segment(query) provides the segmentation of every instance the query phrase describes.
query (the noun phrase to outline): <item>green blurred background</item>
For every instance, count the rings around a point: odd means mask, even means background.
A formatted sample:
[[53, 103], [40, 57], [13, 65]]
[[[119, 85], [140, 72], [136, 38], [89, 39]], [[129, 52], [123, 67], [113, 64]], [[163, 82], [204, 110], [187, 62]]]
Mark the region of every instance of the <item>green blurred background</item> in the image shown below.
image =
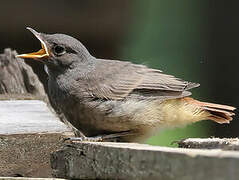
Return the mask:
[[[203, 0], [197, 1], [183, 0], [179, 1], [173, 0], [170, 1], [166, 0], [122, 0], [118, 1], [106, 0], [71, 0], [33, 1], [24, 0], [20, 1], [2, 1], [0, 9], [0, 20], [1, 24], [0, 33], [0, 47], [2, 50], [7, 47], [15, 48], [19, 53], [26, 52], [30, 52], [39, 48], [39, 43], [30, 33], [25, 30], [25, 26], [29, 26], [41, 32], [52, 33], [64, 33], [73, 36], [82, 41], [93, 55], [102, 58], [128, 60], [138, 63], [142, 63], [154, 68], [157, 68], [186, 80], [200, 83], [201, 87], [193, 90], [193, 97], [204, 101], [208, 101], [237, 106], [239, 101], [238, 92], [239, 86], [237, 82], [238, 62], [239, 55], [237, 49], [239, 37], [238, 4], [236, 1], [222, 1], [218, 0], [211, 1]], [[185, 128], [166, 130], [162, 130], [160, 134], [149, 139], [148, 144], [158, 145], [175, 146], [172, 142], [189, 137], [208, 137], [212, 136], [227, 137], [236, 137], [238, 134], [238, 116], [230, 125], [218, 125], [207, 121], [196, 123]], [[33, 68], [47, 89], [46, 83], [47, 77], [41, 64], [28, 62]]]
[[[197, 67], [203, 59], [202, 54], [205, 52], [204, 45], [206, 45], [206, 37], [201, 34], [205, 34], [204, 23], [205, 18], [203, 12], [205, 7], [203, 3], [199, 1], [180, 1], [154, 0], [149, 2], [141, 0], [136, 4], [137, 8], [134, 9], [134, 13], [133, 22], [130, 28], [130, 34], [129, 32], [126, 44], [123, 48], [123, 59], [129, 59], [136, 63], [144, 63], [151, 67], [158, 68], [166, 72], [191, 81], [200, 82], [199, 75], [199, 69]], [[153, 137], [148, 140], [148, 144], [158, 145], [175, 146], [174, 141], [189, 137], [207, 137], [209, 134], [207, 130], [208, 128], [206, 124], [201, 122], [184, 128], [179, 128], [171, 130], [162, 130], [159, 135]], [[196, 92], [194, 97], [197, 97]]]

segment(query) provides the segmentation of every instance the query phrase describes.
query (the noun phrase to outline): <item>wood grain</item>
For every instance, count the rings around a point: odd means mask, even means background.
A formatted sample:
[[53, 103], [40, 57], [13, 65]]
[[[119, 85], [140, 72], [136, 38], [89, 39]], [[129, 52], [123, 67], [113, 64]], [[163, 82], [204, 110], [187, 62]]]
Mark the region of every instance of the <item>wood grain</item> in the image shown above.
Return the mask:
[[15, 100], [13, 101], [0, 101], [0, 172], [0, 176], [14, 176], [37, 177], [52, 177], [52, 171], [50, 167], [50, 154], [58, 149], [63, 143], [63, 138], [74, 136], [73, 135], [72, 131], [61, 122], [58, 119], [48, 108], [44, 102], [37, 100]]
[[51, 158], [51, 162], [55, 177], [78, 179], [123, 179], [152, 180], [156, 179], [169, 180], [217, 180], [223, 180], [227, 179], [234, 180], [238, 179], [239, 175], [239, 152], [216, 150], [201, 150], [193, 149], [173, 148], [161, 147], [130, 143], [75, 143], [60, 150], [52, 154]]

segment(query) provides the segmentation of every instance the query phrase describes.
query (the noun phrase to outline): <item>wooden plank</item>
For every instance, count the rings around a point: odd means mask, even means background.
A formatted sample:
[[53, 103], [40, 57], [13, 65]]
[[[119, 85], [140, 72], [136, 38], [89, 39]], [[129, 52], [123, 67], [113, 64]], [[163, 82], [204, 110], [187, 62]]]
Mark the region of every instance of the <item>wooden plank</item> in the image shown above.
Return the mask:
[[0, 180], [65, 180], [67, 179], [57, 178], [36, 178], [22, 177], [0, 177]]
[[61, 122], [58, 119], [48, 108], [44, 102], [37, 100], [19, 100], [15, 101], [0, 101], [0, 172], [0, 176], [15, 176], [38, 177], [52, 177], [52, 171], [50, 167], [50, 153], [57, 150], [63, 143], [63, 138], [73, 136], [72, 131]]
[[179, 147], [183, 148], [204, 149], [217, 149], [230, 150], [234, 150], [238, 151], [239, 149], [239, 139], [237, 138], [190, 138], [182, 140], [178, 142]]
[[239, 152], [216, 150], [204, 150], [192, 149], [174, 148], [160, 147], [147, 145], [128, 143], [74, 143], [74, 144], [67, 146], [52, 154], [51, 158], [51, 162], [54, 174], [54, 177], [84, 179], [127, 179], [152, 180], [156, 179], [169, 180], [217, 180], [223, 180], [227, 179], [234, 180], [238, 179], [239, 175]]
[[42, 132], [55, 133], [64, 131], [68, 131], [68, 129], [64, 124], [60, 122], [56, 116], [51, 112], [47, 106], [43, 101], [35, 100], [19, 100], [15, 101], [13, 100], [11, 101], [0, 101], [0, 134], [4, 135], [8, 134], [37, 133], [44, 133]]

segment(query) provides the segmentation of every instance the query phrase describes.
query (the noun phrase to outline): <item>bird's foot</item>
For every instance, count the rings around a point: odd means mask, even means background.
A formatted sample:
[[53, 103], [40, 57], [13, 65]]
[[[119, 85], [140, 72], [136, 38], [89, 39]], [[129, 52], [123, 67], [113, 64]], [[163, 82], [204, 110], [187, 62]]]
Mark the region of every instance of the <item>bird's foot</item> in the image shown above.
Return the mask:
[[73, 142], [71, 141], [87, 142], [96, 142], [111, 141], [120, 137], [132, 135], [134, 135], [136, 134], [130, 131], [125, 131], [127, 132], [122, 132], [105, 135], [101, 135], [92, 137], [80, 136], [82, 137], [70, 137], [65, 139], [64, 141], [69, 141]]
[[65, 141], [71, 141], [86, 142], [99, 142], [103, 141], [103, 139], [101, 136], [89, 137], [88, 137], [84, 136], [86, 137], [70, 137], [65, 139]]

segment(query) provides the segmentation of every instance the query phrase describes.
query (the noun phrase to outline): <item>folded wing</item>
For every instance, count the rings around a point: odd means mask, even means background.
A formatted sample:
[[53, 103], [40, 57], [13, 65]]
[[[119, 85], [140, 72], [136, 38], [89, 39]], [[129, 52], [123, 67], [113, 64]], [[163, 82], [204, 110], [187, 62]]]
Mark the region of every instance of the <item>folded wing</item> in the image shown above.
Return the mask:
[[[162, 92], [163, 96], [174, 94], [178, 96], [185, 91], [198, 86], [200, 84], [188, 82], [170, 75], [164, 74], [160, 70], [148, 68], [147, 66], [134, 64], [129, 62], [119, 61], [110, 61], [101, 59], [97, 59], [97, 64], [96, 64], [94, 72], [87, 76], [87, 82], [89, 85], [88, 91], [92, 93], [90, 94], [95, 97], [109, 99], [122, 99], [126, 97], [131, 93], [137, 91], [147, 91]], [[190, 95], [190, 92], [185, 94]]]

